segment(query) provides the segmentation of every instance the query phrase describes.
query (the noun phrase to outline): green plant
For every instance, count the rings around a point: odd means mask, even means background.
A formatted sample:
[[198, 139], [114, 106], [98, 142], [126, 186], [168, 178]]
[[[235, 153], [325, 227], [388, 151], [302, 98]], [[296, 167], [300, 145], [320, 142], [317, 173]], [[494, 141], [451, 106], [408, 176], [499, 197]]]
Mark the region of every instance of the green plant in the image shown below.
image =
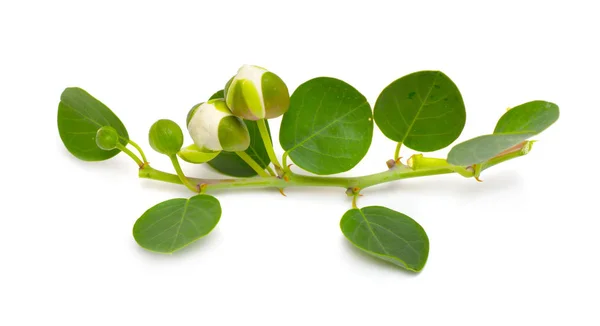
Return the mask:
[[[188, 199], [178, 198], [159, 203], [146, 211], [134, 225], [133, 236], [140, 246], [155, 252], [171, 253], [208, 234], [220, 220], [221, 210], [218, 200], [206, 193], [221, 190], [233, 190], [241, 188], [275, 188], [282, 192], [289, 187], [342, 187], [352, 198], [352, 208], [343, 215], [340, 225], [343, 234], [354, 245], [372, 255], [412, 271], [420, 271], [426, 263], [429, 251], [429, 240], [423, 228], [411, 218], [403, 214], [381, 206], [357, 207], [356, 200], [365, 189], [379, 184], [402, 179], [452, 173], [479, 180], [480, 172], [495, 165], [528, 154], [533, 143], [529, 138], [543, 131], [559, 118], [559, 109], [554, 103], [534, 100], [510, 109], [500, 118], [493, 133], [471, 139], [454, 146], [446, 159], [426, 157], [422, 154], [415, 154], [402, 163], [399, 151], [402, 145], [417, 151], [428, 152], [445, 148], [459, 137], [465, 124], [466, 114], [462, 96], [453, 81], [440, 71], [421, 71], [399, 78], [384, 89], [378, 97], [373, 110], [364, 96], [349, 84], [334, 78], [322, 77], [309, 80], [298, 87], [290, 97], [286, 86], [278, 76], [260, 67], [244, 66], [226, 84], [225, 91], [219, 91], [204, 103], [196, 104], [189, 113], [185, 124], [195, 144], [183, 147], [183, 134], [178, 125], [171, 120], [159, 120], [150, 129], [149, 140], [153, 149], [171, 158], [176, 174], [156, 170], [149, 165], [141, 148], [131, 140], [124, 125], [109, 108], [80, 88], [68, 88], [63, 92], [58, 109], [58, 130], [65, 146], [74, 156], [87, 161], [103, 161], [123, 152], [132, 158], [139, 167], [139, 177], [184, 185], [196, 194]], [[374, 122], [387, 137], [397, 142], [394, 158], [387, 161], [388, 171], [358, 177], [332, 177], [324, 176], [351, 170], [365, 156], [371, 144]], [[179, 164], [178, 157], [192, 163], [207, 163], [215, 169], [234, 178], [208, 179], [185, 176]], [[267, 119], [283, 115], [279, 137], [280, 144], [285, 151], [280, 162], [274, 151]], [[303, 175], [292, 172], [288, 157], [299, 167], [316, 175]], [[140, 157], [128, 149], [127, 144], [136, 149]]]

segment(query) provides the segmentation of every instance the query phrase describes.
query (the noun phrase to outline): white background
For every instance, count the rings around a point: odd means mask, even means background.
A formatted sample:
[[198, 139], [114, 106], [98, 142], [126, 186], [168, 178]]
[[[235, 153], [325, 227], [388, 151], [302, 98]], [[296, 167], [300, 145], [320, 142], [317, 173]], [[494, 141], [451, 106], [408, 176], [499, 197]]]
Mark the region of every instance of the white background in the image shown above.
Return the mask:
[[[592, 1], [499, 2], [495, 5], [449, 1], [360, 1], [301, 1], [255, 1], [159, 2], [1, 1], [0, 9], [0, 123], [2, 206], [0, 217], [0, 325], [600, 325], [598, 175], [598, 121], [600, 77], [599, 20]], [[66, 151], [57, 133], [56, 114], [61, 91], [68, 86], [81, 86], [113, 109], [126, 125], [132, 138], [144, 146], [153, 166], [170, 171], [168, 159], [149, 149], [146, 132], [155, 119], [170, 118], [183, 125], [189, 108], [223, 87], [228, 78], [244, 63], [262, 65], [280, 75], [292, 90], [304, 81], [319, 76], [335, 76], [355, 86], [373, 104], [382, 88], [397, 78], [420, 69], [443, 70], [459, 86], [467, 107], [467, 124], [459, 141], [490, 132], [507, 107], [538, 99], [555, 102], [561, 107], [560, 121], [539, 136], [531, 154], [484, 172], [482, 183], [452, 175], [407, 180], [366, 190], [358, 205], [383, 205], [413, 216], [427, 231], [432, 245], [428, 262], [421, 274], [408, 273], [364, 255], [346, 242], [339, 229], [339, 220], [351, 204], [342, 189], [288, 189], [286, 199], [275, 190], [245, 191], [216, 194], [224, 209], [220, 223], [211, 235], [172, 255], [153, 254], [138, 247], [130, 234], [134, 222], [147, 208], [166, 199], [191, 196], [184, 187], [137, 179], [137, 167], [123, 154], [107, 162], [90, 163], [77, 160]], [[382, 171], [395, 146], [377, 130], [368, 156], [348, 176]], [[209, 168], [185, 165], [189, 175], [218, 177]], [[270, 121], [276, 136], [280, 119]], [[446, 157], [447, 149], [431, 154]]]

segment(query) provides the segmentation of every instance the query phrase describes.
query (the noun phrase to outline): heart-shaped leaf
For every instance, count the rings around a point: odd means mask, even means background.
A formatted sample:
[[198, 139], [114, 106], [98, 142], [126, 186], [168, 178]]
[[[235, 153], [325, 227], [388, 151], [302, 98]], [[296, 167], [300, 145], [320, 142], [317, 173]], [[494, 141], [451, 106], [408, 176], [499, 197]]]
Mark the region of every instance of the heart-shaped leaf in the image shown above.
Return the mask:
[[280, 142], [296, 165], [308, 171], [321, 175], [340, 173], [351, 169], [366, 155], [371, 143], [373, 131], [372, 112], [369, 104], [364, 96], [350, 85], [338, 79], [324, 77], [320, 77], [308, 81], [298, 87], [292, 95], [289, 109], [283, 116], [280, 131]]
[[115, 149], [108, 151], [103, 150], [97, 146], [95, 139], [98, 129], [105, 126], [111, 126], [116, 130], [123, 145], [127, 145], [129, 139], [127, 131], [125, 127], [118, 117], [105, 105], [81, 88], [72, 87], [74, 88], [67, 88], [63, 91], [58, 108], [58, 116], [57, 120], [60, 137], [68, 151], [81, 160], [90, 161], [100, 161], [108, 159], [118, 154], [121, 150]]
[[188, 199], [180, 198], [168, 200], [160, 203], [147, 210], [136, 222], [133, 228], [133, 235], [137, 243], [142, 247], [149, 250], [162, 253], [171, 253], [188, 245], [211, 232], [219, 221], [221, 214], [221, 207], [218, 200], [211, 196], [203, 194], [199, 194]]
[[538, 134], [543, 131], [555, 122], [559, 117], [559, 109], [557, 105], [553, 103], [542, 101], [531, 101], [508, 110], [499, 120], [493, 134], [480, 136], [458, 144], [452, 148], [448, 155], [447, 160], [450, 164], [464, 166], [481, 163], [494, 157], [504, 151], [533, 136]]
[[427, 152], [441, 149], [449, 145], [458, 138], [462, 131], [466, 120], [466, 113], [462, 97], [456, 85], [444, 73], [437, 71], [420, 71], [400, 78], [390, 84], [382, 91], [377, 100], [374, 109], [374, 119], [378, 126], [385, 136], [414, 150]]
[[429, 251], [429, 240], [423, 228], [414, 220], [403, 214], [381, 206], [371, 206], [358, 209], [352, 209], [346, 212], [339, 223], [345, 237], [355, 246], [376, 257], [392, 263], [411, 271], [420, 271], [424, 266], [427, 260]]

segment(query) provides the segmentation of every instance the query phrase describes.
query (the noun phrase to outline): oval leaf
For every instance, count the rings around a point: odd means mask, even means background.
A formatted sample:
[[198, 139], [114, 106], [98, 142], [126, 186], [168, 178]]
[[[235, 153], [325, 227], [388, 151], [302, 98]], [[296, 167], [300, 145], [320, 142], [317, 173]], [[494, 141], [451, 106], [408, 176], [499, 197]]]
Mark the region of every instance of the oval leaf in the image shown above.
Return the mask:
[[141, 247], [155, 252], [166, 253], [171, 253], [188, 245], [211, 232], [219, 221], [221, 214], [221, 207], [217, 199], [209, 195], [201, 194], [192, 197], [188, 199], [180, 198], [168, 200], [160, 203], [147, 210], [136, 222], [133, 228], [133, 235], [136, 241]]
[[100, 161], [108, 159], [118, 154], [120, 150], [116, 149], [108, 151], [103, 150], [98, 147], [95, 141], [97, 130], [104, 126], [111, 126], [116, 130], [123, 145], [127, 145], [129, 139], [127, 131], [125, 127], [118, 117], [106, 106], [88, 93], [82, 88], [67, 88], [63, 91], [58, 108], [58, 128], [61, 139], [68, 151], [81, 160], [90, 161]]
[[427, 260], [429, 251], [429, 240], [423, 228], [414, 220], [403, 214], [381, 206], [371, 206], [358, 209], [352, 209], [346, 212], [339, 223], [345, 237], [355, 246], [376, 257], [392, 263], [411, 271], [420, 271], [424, 266]]
[[482, 163], [494, 157], [502, 152], [543, 131], [555, 122], [559, 117], [559, 109], [557, 105], [553, 103], [541, 101], [531, 101], [508, 110], [499, 120], [493, 134], [481, 136], [468, 140], [457, 145], [452, 148], [448, 155], [447, 160], [450, 164], [464, 166]]
[[466, 119], [465, 108], [462, 97], [456, 85], [444, 73], [437, 71], [421, 71], [400, 78], [390, 84], [382, 91], [377, 100], [374, 109], [374, 119], [378, 126], [385, 136], [414, 150], [425, 152], [439, 150], [449, 145], [458, 138], [464, 127]]
[[298, 166], [308, 171], [321, 175], [340, 173], [350, 170], [365, 156], [370, 146], [373, 132], [372, 111], [365, 97], [353, 87], [343, 81], [333, 78], [321, 77], [310, 80], [299, 86], [292, 95], [289, 109], [283, 116], [280, 131], [280, 142], [283, 148]]

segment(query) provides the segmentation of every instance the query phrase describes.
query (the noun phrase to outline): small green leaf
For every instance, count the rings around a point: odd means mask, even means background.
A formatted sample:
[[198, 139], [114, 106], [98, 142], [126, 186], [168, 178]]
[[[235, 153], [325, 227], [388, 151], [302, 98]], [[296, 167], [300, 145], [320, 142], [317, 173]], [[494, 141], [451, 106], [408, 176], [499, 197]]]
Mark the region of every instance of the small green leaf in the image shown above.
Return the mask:
[[420, 71], [400, 78], [390, 84], [382, 91], [377, 100], [374, 109], [374, 119], [378, 126], [385, 136], [414, 150], [428, 152], [441, 149], [449, 145], [458, 138], [464, 127], [466, 119], [465, 108], [462, 97], [456, 85], [444, 73], [437, 71]]
[[485, 135], [474, 138], [461, 143], [453, 147], [448, 155], [447, 160], [450, 164], [464, 166], [481, 163], [490, 159], [525, 140], [545, 130], [559, 118], [559, 109], [557, 105], [553, 103], [542, 101], [531, 101], [508, 110], [499, 120], [493, 134]]
[[121, 151], [117, 149], [106, 151], [98, 147], [95, 139], [98, 130], [105, 126], [111, 126], [116, 130], [123, 145], [127, 145], [129, 138], [126, 128], [116, 115], [106, 106], [88, 93], [84, 89], [73, 87], [75, 88], [67, 88], [63, 91], [58, 108], [58, 113], [57, 120], [60, 137], [68, 151], [81, 160], [90, 161], [100, 161], [108, 159], [118, 154]]
[[148, 209], [136, 222], [133, 228], [133, 235], [136, 241], [141, 247], [155, 252], [166, 253], [171, 253], [188, 245], [211, 232], [219, 221], [221, 214], [221, 207], [217, 199], [209, 195], [201, 194], [187, 199], [181, 198], [173, 199], [162, 202]]
[[364, 96], [349, 84], [337, 79], [325, 77], [320, 77], [308, 81], [299, 86], [292, 95], [289, 109], [283, 116], [280, 131], [280, 143], [292, 159], [296, 165], [308, 171], [321, 175], [340, 173], [349, 170], [359, 163], [366, 154], [370, 146], [373, 133], [372, 111], [369, 104]]
[[414, 220], [403, 214], [381, 206], [371, 206], [358, 209], [352, 209], [346, 212], [339, 223], [345, 237], [355, 246], [376, 257], [415, 272], [420, 271], [424, 266], [427, 260], [429, 251], [429, 240], [423, 228]]
[[224, 99], [224, 90], [219, 90], [210, 97], [209, 100], [216, 99]]
[[[222, 151], [218, 156], [208, 162], [207, 164], [219, 172], [228, 175], [235, 177], [251, 177], [257, 174], [254, 170], [235, 153]], [[256, 121], [247, 120], [243, 120], [247, 127], [250, 137], [250, 144], [245, 152], [263, 168], [266, 168], [270, 163], [269, 158], [264, 143], [261, 138], [257, 123]], [[266, 124], [268, 129], [268, 121], [265, 121]]]
[[177, 154], [181, 159], [189, 163], [198, 164], [205, 163], [215, 158], [221, 152], [217, 151], [203, 151], [198, 148], [194, 143], [192, 145], [182, 148]]

